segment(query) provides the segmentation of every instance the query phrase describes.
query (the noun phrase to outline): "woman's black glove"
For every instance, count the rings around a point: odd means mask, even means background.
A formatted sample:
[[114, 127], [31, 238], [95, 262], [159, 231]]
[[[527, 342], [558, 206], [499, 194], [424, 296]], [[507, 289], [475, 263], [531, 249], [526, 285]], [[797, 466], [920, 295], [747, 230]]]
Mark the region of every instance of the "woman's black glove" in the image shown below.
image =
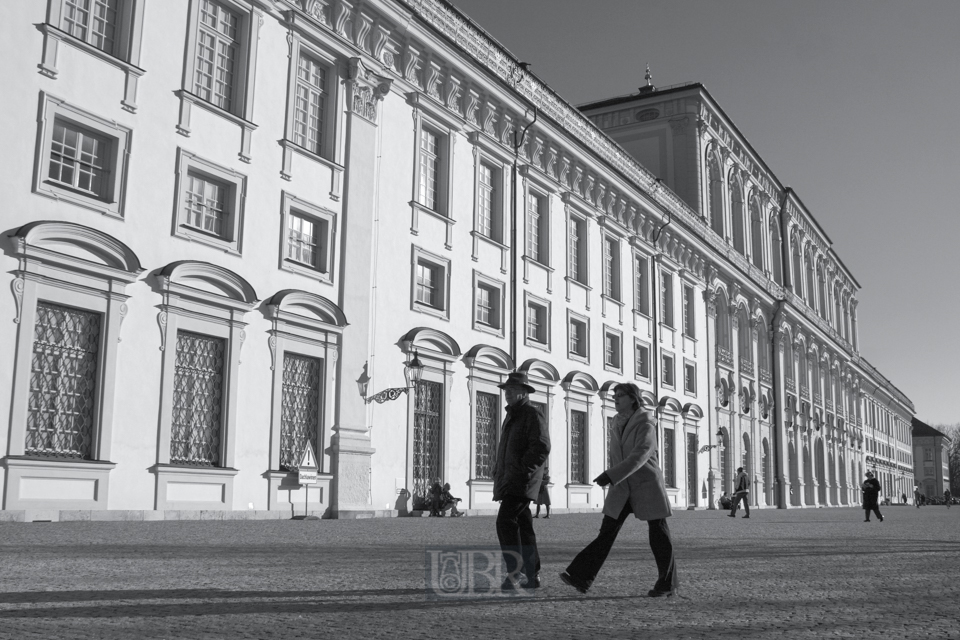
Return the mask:
[[594, 479], [594, 482], [598, 484], [601, 487], [605, 487], [613, 482], [612, 481], [605, 471], [598, 476], [598, 477]]

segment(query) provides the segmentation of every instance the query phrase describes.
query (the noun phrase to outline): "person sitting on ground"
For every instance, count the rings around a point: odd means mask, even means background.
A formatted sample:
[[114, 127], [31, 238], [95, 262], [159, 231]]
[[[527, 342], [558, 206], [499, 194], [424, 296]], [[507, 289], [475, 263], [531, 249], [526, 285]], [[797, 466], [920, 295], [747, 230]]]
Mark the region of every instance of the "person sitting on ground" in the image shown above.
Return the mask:
[[723, 493], [718, 500], [719, 505], [721, 509], [726, 510], [730, 510], [732, 503], [731, 499], [728, 495], [727, 492], [723, 492]]
[[445, 483], [442, 488], [441, 499], [439, 509], [440, 515], [443, 516], [447, 510], [451, 510], [451, 517], [460, 517], [465, 514], [457, 509], [457, 503], [462, 500], [453, 496], [450, 492], [450, 487], [449, 483]]

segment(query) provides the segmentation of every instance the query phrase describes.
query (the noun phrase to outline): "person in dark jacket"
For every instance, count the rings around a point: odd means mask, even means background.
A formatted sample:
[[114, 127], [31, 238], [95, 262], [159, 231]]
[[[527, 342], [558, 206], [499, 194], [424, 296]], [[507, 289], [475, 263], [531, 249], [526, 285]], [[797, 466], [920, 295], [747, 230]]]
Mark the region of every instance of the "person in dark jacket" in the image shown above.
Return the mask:
[[881, 488], [879, 481], [875, 477], [872, 471], [866, 471], [867, 479], [863, 482], [861, 487], [863, 496], [863, 508], [865, 512], [865, 522], [869, 522], [871, 509], [875, 514], [879, 521], [883, 522], [883, 517], [880, 512], [878, 504], [878, 499]]
[[512, 372], [500, 387], [504, 392], [507, 408], [507, 415], [502, 427], [493, 477], [494, 481], [493, 500], [501, 502], [496, 521], [496, 529], [508, 575], [501, 586], [505, 590], [515, 590], [521, 586], [520, 575], [526, 577], [525, 588], [530, 589], [540, 587], [540, 563], [529, 503], [537, 498], [544, 473], [544, 465], [550, 450], [550, 440], [544, 416], [530, 403], [528, 396], [536, 390], [529, 384], [525, 372]]
[[536, 512], [533, 516], [533, 518], [539, 518], [541, 506], [545, 506], [546, 514], [543, 519], [548, 519], [550, 516], [550, 508], [551, 502], [549, 494], [548, 486], [550, 482], [550, 478], [547, 469], [545, 469], [536, 501]]

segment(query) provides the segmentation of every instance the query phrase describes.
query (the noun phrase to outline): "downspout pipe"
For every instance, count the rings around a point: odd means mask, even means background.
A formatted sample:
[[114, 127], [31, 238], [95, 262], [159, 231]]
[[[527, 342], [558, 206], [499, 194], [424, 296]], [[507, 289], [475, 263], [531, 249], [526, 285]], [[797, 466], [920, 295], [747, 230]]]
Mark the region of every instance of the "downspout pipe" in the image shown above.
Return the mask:
[[[783, 463], [780, 456], [783, 433], [785, 425], [783, 412], [786, 408], [782, 382], [783, 375], [782, 366], [777, 347], [776, 327], [785, 315], [785, 300], [780, 298], [769, 334], [771, 339], [770, 347], [774, 361], [773, 374], [773, 386], [775, 390], [775, 399], [774, 416], [776, 423], [772, 433], [774, 441], [774, 466], [775, 498], [778, 504], [777, 508], [787, 508], [788, 498], [786, 491], [786, 481], [782, 481], [782, 471]], [[781, 249], [779, 258], [783, 267], [781, 273], [789, 271], [792, 284], [792, 271], [786, 268], [787, 244], [783, 239], [787, 224], [785, 208], [786, 201], [792, 191], [791, 187], [786, 187], [780, 203]], [[771, 250], [771, 259], [776, 259]]]
[[[653, 299], [652, 312], [653, 330], [652, 334], [653, 342], [653, 349], [651, 367], [651, 371], [653, 387], [653, 392], [656, 404], [655, 409], [655, 415], [659, 417], [660, 406], [659, 389], [659, 347], [658, 312], [657, 301], [661, 292], [659, 283], [658, 268], [661, 252], [658, 243], [661, 233], [672, 221], [671, 215], [667, 211], [667, 221], [657, 229], [652, 239], [655, 251], [652, 262], [652, 295]], [[662, 441], [661, 427], [658, 419], [658, 443]]]
[[510, 242], [511, 262], [510, 295], [511, 304], [510, 323], [510, 356], [516, 369], [518, 365], [518, 336], [517, 332], [518, 316], [520, 312], [518, 301], [519, 294], [517, 281], [518, 263], [519, 256], [517, 218], [518, 207], [517, 198], [517, 183], [519, 151], [523, 145], [527, 131], [538, 120], [538, 110], [534, 105], [533, 110], [533, 120], [520, 131], [514, 128], [513, 132], [513, 141], [514, 157], [511, 172], [511, 238]]

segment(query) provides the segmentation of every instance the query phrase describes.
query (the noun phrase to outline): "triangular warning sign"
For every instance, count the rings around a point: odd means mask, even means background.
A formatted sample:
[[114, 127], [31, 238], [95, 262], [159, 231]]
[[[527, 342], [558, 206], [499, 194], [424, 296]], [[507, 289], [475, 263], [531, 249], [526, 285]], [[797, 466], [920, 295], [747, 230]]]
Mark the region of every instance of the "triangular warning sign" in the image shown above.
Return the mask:
[[299, 470], [317, 470], [318, 467], [311, 442], [307, 442], [299, 466]]

